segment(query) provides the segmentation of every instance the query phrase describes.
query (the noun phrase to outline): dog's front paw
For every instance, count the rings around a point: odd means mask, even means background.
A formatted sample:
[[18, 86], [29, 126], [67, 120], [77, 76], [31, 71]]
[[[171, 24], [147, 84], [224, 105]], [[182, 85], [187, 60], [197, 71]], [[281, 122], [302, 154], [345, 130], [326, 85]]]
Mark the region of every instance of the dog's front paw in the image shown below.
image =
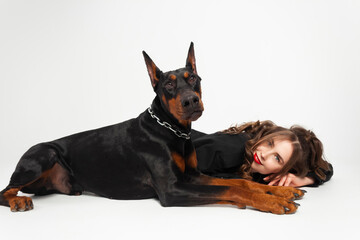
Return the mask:
[[15, 196], [17, 197], [13, 197], [7, 201], [9, 201], [10, 208], [12, 212], [16, 212], [20, 211], [21, 212], [31, 210], [34, 208], [32, 201], [33, 200], [29, 197], [23, 196]]
[[299, 205], [299, 204], [285, 198], [271, 195], [267, 194], [256, 194], [255, 199], [252, 206], [257, 209], [266, 212], [270, 212], [276, 214], [290, 214], [295, 213]]
[[296, 188], [291, 187], [277, 186], [266, 186], [266, 188], [265, 192], [268, 194], [277, 196], [293, 201], [291, 200], [301, 199], [304, 195], [306, 192], [305, 190], [301, 190]]

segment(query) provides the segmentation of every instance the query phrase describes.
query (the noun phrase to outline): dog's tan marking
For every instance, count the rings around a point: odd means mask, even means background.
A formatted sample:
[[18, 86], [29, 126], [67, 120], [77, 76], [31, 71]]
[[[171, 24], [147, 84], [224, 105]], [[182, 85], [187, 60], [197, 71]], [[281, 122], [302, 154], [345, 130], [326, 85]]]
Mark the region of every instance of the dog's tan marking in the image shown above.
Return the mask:
[[186, 165], [191, 167], [195, 169], [197, 168], [197, 159], [195, 150], [193, 150], [193, 151], [187, 159], [187, 163]]
[[181, 101], [179, 96], [175, 97], [177, 98], [173, 98], [167, 101], [170, 113], [178, 120], [180, 124], [186, 127], [187, 127], [190, 125], [191, 121], [187, 120], [183, 120], [182, 118], [183, 116], [181, 115], [182, 109]]
[[185, 161], [183, 157], [179, 154], [175, 152], [172, 152], [171, 154], [172, 158], [177, 166], [180, 170], [183, 174], [185, 170]]
[[170, 74], [170, 79], [174, 81], [175, 80], [178, 78], [173, 74]]

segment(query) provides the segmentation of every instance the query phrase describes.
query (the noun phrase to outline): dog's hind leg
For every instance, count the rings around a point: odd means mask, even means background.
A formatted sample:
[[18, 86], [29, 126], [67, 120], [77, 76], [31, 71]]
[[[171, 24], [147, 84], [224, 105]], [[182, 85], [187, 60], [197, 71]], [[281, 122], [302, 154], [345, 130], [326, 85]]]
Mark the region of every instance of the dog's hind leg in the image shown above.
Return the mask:
[[58, 192], [66, 194], [81, 194], [81, 189], [79, 188], [75, 190], [73, 186], [75, 186], [73, 179], [67, 170], [59, 164], [59, 157], [58, 153], [54, 148], [47, 144], [39, 144], [29, 149], [22, 157], [16, 167], [9, 184], [4, 190], [0, 192], [0, 205], [9, 206], [12, 211], [22, 211], [31, 210], [33, 207], [32, 201], [30, 197], [21, 196], [17, 196], [18, 191], [39, 195], [43, 195]]

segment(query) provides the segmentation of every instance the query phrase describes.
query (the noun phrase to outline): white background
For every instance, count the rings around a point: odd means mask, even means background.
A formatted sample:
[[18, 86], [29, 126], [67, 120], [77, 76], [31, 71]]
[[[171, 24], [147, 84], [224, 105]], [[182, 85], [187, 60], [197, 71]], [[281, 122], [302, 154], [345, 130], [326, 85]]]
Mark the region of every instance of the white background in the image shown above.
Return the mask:
[[151, 238], [164, 239], [275, 239], [356, 238], [360, 211], [359, 157], [360, 87], [360, 1], [341, 0], [273, 1], [260, 0], [244, 1], [194, 1], [137, 0], [117, 1], [62, 1], [40, 0], [34, 1], [0, 0], [0, 185], [5, 188], [19, 158], [32, 145], [82, 131], [117, 123], [136, 116], [148, 107], [154, 96], [141, 52], [145, 49], [161, 70], [166, 71], [184, 66], [190, 41], [194, 41], [198, 72], [201, 77], [205, 111], [202, 117], [193, 124], [194, 128], [208, 133], [224, 129], [235, 123], [268, 119], [287, 127], [296, 124], [312, 129], [323, 142], [326, 157], [334, 166], [334, 177], [330, 182], [316, 189], [307, 188], [308, 192], [295, 215], [281, 216], [223, 206], [210, 206], [179, 208], [164, 208], [155, 200], [129, 201], [113, 201], [93, 196], [72, 197], [59, 195], [34, 198], [35, 210], [24, 213], [11, 213], [8, 208], [0, 207], [0, 234], [15, 239], [26, 236], [32, 239], [118, 238], [127, 239]]

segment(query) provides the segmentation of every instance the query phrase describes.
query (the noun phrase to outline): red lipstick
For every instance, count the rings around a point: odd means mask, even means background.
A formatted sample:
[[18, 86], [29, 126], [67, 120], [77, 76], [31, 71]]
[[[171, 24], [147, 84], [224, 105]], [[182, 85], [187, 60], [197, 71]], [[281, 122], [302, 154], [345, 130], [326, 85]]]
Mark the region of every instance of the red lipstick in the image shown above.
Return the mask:
[[262, 165], [262, 164], [257, 154], [255, 152], [254, 155], [254, 160], [257, 164]]

